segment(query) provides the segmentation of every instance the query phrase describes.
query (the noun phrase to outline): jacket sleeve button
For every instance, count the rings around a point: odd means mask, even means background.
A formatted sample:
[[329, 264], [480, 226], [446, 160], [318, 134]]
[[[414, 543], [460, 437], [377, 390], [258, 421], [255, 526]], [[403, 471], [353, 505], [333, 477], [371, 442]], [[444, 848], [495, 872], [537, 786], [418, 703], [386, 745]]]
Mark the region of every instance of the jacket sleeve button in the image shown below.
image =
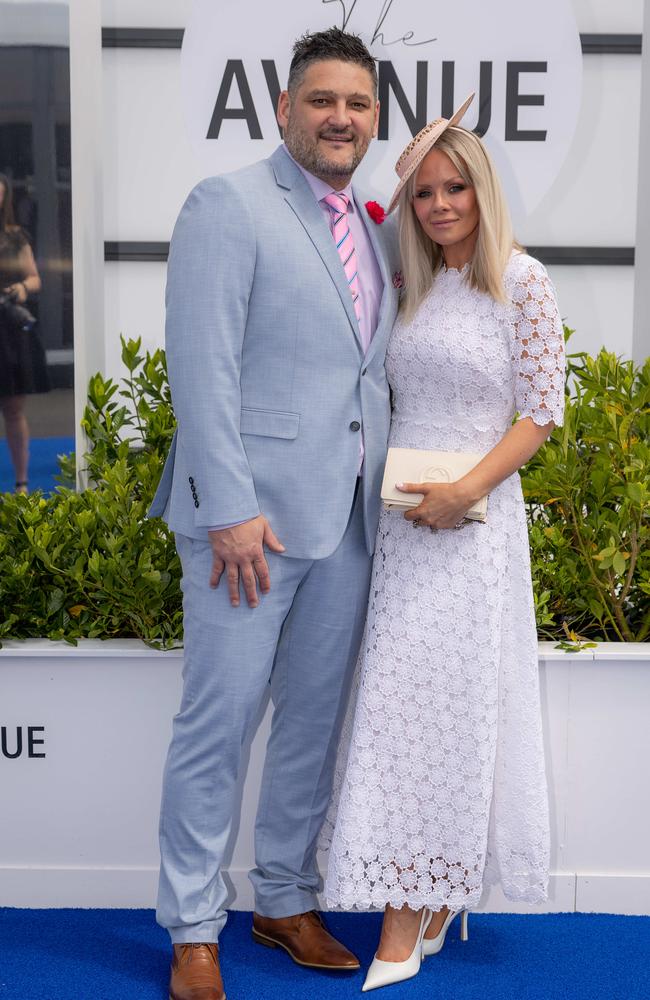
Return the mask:
[[190, 476], [188, 480], [191, 485], [195, 484], [194, 483], [194, 481], [193, 477]]
[[199, 502], [197, 498], [196, 500], [195, 498], [194, 503], [195, 508], [198, 508], [199, 506]]

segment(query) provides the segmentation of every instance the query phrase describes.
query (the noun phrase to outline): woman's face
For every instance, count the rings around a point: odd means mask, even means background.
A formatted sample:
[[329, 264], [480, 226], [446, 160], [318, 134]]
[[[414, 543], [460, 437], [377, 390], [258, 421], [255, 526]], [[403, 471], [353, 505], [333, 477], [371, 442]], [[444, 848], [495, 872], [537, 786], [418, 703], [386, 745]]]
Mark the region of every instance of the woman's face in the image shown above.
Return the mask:
[[420, 225], [428, 237], [441, 247], [448, 266], [458, 266], [470, 260], [473, 254], [476, 242], [480, 217], [474, 188], [466, 183], [447, 154], [434, 148], [427, 154], [417, 172], [413, 200], [413, 207]]

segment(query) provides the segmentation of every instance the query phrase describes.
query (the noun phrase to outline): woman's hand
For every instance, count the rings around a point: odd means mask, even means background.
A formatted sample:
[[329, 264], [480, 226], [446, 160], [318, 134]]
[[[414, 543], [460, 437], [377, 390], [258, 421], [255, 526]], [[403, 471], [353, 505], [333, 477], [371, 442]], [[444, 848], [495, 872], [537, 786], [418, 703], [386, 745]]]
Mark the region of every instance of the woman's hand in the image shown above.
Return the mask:
[[407, 511], [404, 515], [405, 519], [436, 529], [454, 528], [462, 522], [466, 512], [472, 505], [473, 499], [467, 495], [466, 490], [459, 483], [423, 483], [417, 484], [405, 483], [395, 484], [399, 492], [424, 494], [423, 499], [418, 506]]
[[405, 513], [405, 519], [435, 528], [453, 528], [462, 523], [465, 513], [481, 498], [487, 495], [507, 478], [515, 473], [531, 458], [553, 430], [553, 420], [540, 426], [529, 417], [523, 417], [508, 429], [499, 443], [468, 473], [455, 483], [400, 483], [395, 486], [402, 492], [423, 494], [423, 499], [419, 505]]
[[7, 294], [17, 303], [23, 305], [27, 300], [27, 292], [25, 286], [22, 282], [18, 282], [6, 287], [3, 291]]

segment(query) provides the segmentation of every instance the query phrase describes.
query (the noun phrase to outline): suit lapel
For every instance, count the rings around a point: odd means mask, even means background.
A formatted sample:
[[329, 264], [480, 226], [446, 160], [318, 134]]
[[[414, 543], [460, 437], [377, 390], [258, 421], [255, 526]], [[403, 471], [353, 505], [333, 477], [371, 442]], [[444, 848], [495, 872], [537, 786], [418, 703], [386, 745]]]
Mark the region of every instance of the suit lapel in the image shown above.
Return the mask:
[[280, 147], [270, 158], [279, 186], [285, 189], [285, 200], [296, 216], [321, 258], [336, 288], [358, 344], [361, 348], [359, 327], [352, 300], [339, 255], [321, 209], [304, 177]]
[[388, 250], [385, 244], [380, 231], [380, 224], [375, 223], [369, 215], [365, 206], [366, 202], [353, 185], [353, 191], [356, 207], [362, 214], [365, 227], [379, 266], [383, 283], [383, 292], [379, 310], [376, 330], [365, 357], [368, 362], [377, 349], [384, 346], [393, 324], [399, 294], [393, 284], [393, 278]]

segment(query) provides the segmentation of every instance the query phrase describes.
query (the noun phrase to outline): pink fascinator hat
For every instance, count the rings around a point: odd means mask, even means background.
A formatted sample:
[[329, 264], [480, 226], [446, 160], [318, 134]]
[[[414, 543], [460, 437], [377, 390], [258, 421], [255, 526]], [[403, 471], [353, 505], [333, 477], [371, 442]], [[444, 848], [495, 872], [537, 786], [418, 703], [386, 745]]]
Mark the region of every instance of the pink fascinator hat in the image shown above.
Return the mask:
[[450, 119], [439, 118], [426, 125], [409, 143], [401, 154], [396, 164], [395, 168], [399, 181], [391, 199], [387, 212], [388, 215], [395, 209], [400, 193], [411, 176], [442, 134], [450, 127], [457, 125], [461, 121], [476, 93], [472, 93], [452, 116]]

